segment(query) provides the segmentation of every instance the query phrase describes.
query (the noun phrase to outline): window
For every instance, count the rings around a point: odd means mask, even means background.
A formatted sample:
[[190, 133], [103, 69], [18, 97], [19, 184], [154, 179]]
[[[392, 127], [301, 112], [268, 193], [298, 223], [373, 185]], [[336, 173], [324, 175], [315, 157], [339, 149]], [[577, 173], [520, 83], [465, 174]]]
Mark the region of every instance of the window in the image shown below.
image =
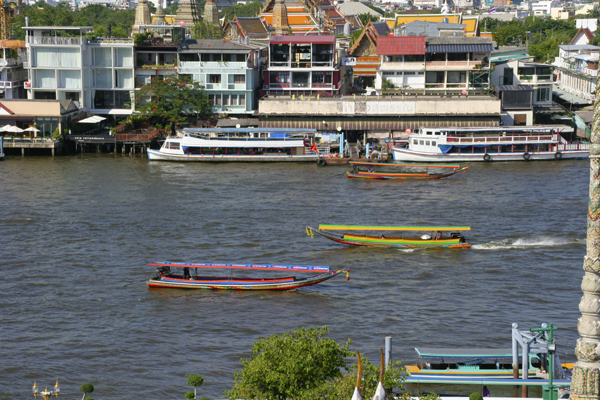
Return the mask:
[[179, 150], [180, 148], [180, 143], [176, 142], [168, 142], [166, 146], [165, 147], [169, 149], [175, 150]]
[[245, 102], [245, 96], [246, 95], [243, 94], [239, 95], [239, 105], [243, 105], [247, 104]]
[[221, 95], [215, 95], [215, 105], [221, 106], [220, 105], [222, 104], [222, 100]]
[[513, 85], [513, 69], [511, 68], [504, 68], [504, 73], [501, 77], [500, 79], [501, 85]]
[[420, 140], [420, 144], [419, 142], [420, 145], [424, 145], [424, 140]]
[[539, 87], [537, 91], [537, 96], [536, 101], [541, 102], [545, 102], [549, 101], [550, 89], [547, 87]]
[[432, 141], [431, 144], [432, 146], [436, 146], [437, 144], [437, 142], [436, 141]]
[[430, 145], [430, 141], [426, 141], [425, 144], [425, 145], [429, 146]]
[[208, 97], [209, 101], [214, 105], [216, 105], [215, 100], [215, 95], [211, 94], [209, 94]]
[[245, 82], [245, 75], [234, 75], [234, 83], [237, 84], [244, 84]]
[[238, 96], [236, 95], [231, 95], [231, 105], [235, 106], [238, 105]]
[[221, 83], [221, 75], [219, 74], [213, 74], [209, 75], [209, 83], [217, 83], [217, 84]]
[[405, 77], [407, 75], [413, 75], [417, 74], [415, 72], [405, 71], [404, 73]]
[[413, 145], [418, 145], [418, 140], [417, 139], [413, 139]]
[[397, 73], [393, 72], [385, 71], [387, 72], [383, 72], [383, 76], [393, 76]]
[[224, 94], [223, 97], [223, 105], [228, 106], [230, 105], [230, 96], [228, 94]]
[[199, 54], [195, 53], [180, 53], [179, 56], [180, 61], [185, 62], [196, 62], [200, 61], [199, 56]]

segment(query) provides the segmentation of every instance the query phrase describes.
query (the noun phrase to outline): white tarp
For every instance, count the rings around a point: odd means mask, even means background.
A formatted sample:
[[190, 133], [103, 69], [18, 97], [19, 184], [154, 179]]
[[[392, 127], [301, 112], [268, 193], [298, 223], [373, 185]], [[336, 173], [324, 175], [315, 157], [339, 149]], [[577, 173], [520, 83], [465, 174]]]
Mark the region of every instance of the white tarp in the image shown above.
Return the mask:
[[77, 122], [80, 123], [97, 123], [107, 119], [104, 117], [96, 116], [92, 116], [79, 121]]
[[384, 389], [381, 381], [380, 381], [377, 388], [374, 396], [372, 400], [385, 400], [386, 396], [385, 389]]
[[355, 387], [355, 390], [352, 397], [352, 400], [362, 400], [362, 398], [357, 387]]

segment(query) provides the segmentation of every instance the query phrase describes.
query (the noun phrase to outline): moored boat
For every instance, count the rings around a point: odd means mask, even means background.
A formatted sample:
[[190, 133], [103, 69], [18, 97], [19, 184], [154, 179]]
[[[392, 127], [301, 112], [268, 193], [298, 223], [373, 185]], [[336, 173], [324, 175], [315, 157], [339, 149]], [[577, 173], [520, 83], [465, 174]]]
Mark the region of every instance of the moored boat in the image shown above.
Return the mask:
[[[419, 248], [470, 248], [471, 246], [462, 234], [463, 231], [469, 231], [471, 227], [444, 227], [404, 226], [369, 226], [347, 225], [334, 225], [320, 224], [317, 230], [308, 226], [306, 229], [307, 234], [312, 237], [317, 234], [336, 242], [348, 245], [359, 246], [382, 247]], [[362, 231], [367, 233], [357, 234], [353, 233], [333, 234], [329, 231]], [[419, 232], [423, 233], [422, 235], [405, 237], [404, 232]], [[381, 232], [375, 235], [369, 233], [372, 232]], [[445, 232], [450, 232], [447, 236], [443, 236]], [[431, 232], [429, 234], [423, 232]]]
[[[345, 274], [349, 281], [349, 269], [345, 268], [331, 272], [330, 266], [277, 265], [247, 264], [186, 263], [162, 261], [149, 263], [149, 265], [159, 267], [156, 275], [147, 282], [149, 287], [154, 288], [206, 289], [243, 290], [287, 290], [310, 286], [323, 282], [336, 276]], [[233, 277], [230, 272], [228, 276], [201, 276], [197, 274], [199, 269], [263, 271], [306, 272], [316, 274], [305, 278], [300, 278], [293, 276], [266, 278], [261, 276], [257, 277]], [[171, 268], [180, 268], [181, 273], [172, 271]]]
[[455, 162], [530, 161], [570, 159], [583, 159], [589, 157], [589, 142], [568, 142], [561, 134], [559, 126], [503, 126], [501, 127], [465, 128], [450, 127], [446, 128], [422, 128], [419, 133], [410, 135], [407, 147], [393, 147], [393, 156], [395, 161], [406, 162]]
[[[469, 167], [460, 167], [460, 165], [404, 164], [364, 162], [349, 161], [349, 164], [353, 165], [353, 171], [346, 171], [348, 179], [349, 178], [388, 180], [428, 180], [445, 178], [454, 175], [459, 172], [465, 173]], [[431, 168], [436, 172], [430, 172]]]
[[175, 137], [169, 135], [159, 150], [148, 149], [147, 153], [149, 160], [168, 161], [234, 162], [249, 162], [253, 161], [264, 162], [313, 162], [318, 160], [318, 153], [308, 146], [308, 138], [316, 132], [315, 130], [295, 129], [239, 128], [223, 128], [203, 129], [189, 128], [183, 130], [183, 135]]

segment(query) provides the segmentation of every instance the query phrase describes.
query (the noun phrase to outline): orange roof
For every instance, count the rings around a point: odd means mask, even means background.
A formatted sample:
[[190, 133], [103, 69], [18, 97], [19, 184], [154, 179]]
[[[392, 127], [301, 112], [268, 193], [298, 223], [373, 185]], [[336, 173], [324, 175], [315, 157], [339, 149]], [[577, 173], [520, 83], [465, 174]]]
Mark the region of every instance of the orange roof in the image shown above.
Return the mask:
[[[400, 26], [416, 21], [441, 22], [443, 22], [444, 18], [448, 18], [448, 23], [460, 23], [460, 14], [448, 14], [444, 15], [440, 14], [402, 14], [400, 15], [396, 15], [396, 24]], [[391, 26], [389, 21], [387, 21], [391, 28], [395, 26]], [[393, 23], [395, 21], [390, 21]]]
[[304, 25], [313, 24], [311, 19], [307, 16], [297, 15], [289, 15], [288, 13], [288, 24], [291, 25]]
[[462, 23], [466, 25], [465, 31], [467, 34], [470, 33], [474, 33], [476, 32], [477, 24], [477, 19], [473, 18], [474, 19], [469, 19], [463, 18]]

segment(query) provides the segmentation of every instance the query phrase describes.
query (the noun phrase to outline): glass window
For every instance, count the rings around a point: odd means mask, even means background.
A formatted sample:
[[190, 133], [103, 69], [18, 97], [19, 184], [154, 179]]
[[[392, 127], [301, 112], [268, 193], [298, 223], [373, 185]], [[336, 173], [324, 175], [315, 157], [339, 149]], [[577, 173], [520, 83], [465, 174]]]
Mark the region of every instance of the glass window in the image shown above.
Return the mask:
[[424, 145], [424, 140], [420, 140], [420, 144], [419, 142], [420, 145]]
[[115, 67], [133, 67], [133, 54], [131, 48], [115, 48]]
[[437, 145], [436, 141], [432, 141], [431, 144], [432, 146], [436, 146]]
[[200, 61], [199, 54], [195, 53], [180, 53], [179, 56], [180, 61], [185, 62], [196, 62]]
[[223, 105], [228, 106], [230, 105], [230, 96], [228, 94], [224, 94], [223, 97]]
[[209, 83], [221, 83], [221, 75], [219, 74], [213, 74], [209, 75]]
[[513, 69], [511, 68], [504, 68], [504, 75], [500, 78], [502, 86], [503, 85], [513, 85]]
[[550, 91], [548, 87], [539, 87], [537, 91], [537, 99], [535, 99], [539, 102], [544, 102], [549, 101], [549, 99]]
[[59, 88], [67, 88], [71, 89], [76, 88], [82, 88], [81, 82], [81, 78], [80, 71], [74, 70], [60, 70], [59, 73]]
[[239, 94], [239, 105], [245, 105], [245, 94], [241, 94], [240, 96]]
[[238, 105], [238, 96], [236, 95], [231, 95], [231, 105]]
[[429, 146], [430, 145], [430, 141], [426, 141], [425, 144], [425, 145]]
[[111, 48], [94, 48], [92, 53], [93, 61], [93, 66], [109, 67], [112, 65], [111, 54]]
[[133, 88], [133, 81], [134, 83], [133, 75], [133, 71], [131, 70], [115, 70], [115, 86], [119, 88]]
[[244, 84], [245, 82], [245, 75], [234, 75], [234, 83], [237, 84]]
[[215, 95], [215, 105], [219, 105], [223, 104], [221, 102], [222, 98], [221, 100], [221, 95]]
[[35, 76], [34, 87], [39, 88], [55, 88], [56, 86], [55, 70], [47, 70], [39, 69], [35, 71]]
[[215, 95], [211, 94], [209, 94], [208, 97], [209, 101], [214, 105], [216, 104], [215, 101]]

